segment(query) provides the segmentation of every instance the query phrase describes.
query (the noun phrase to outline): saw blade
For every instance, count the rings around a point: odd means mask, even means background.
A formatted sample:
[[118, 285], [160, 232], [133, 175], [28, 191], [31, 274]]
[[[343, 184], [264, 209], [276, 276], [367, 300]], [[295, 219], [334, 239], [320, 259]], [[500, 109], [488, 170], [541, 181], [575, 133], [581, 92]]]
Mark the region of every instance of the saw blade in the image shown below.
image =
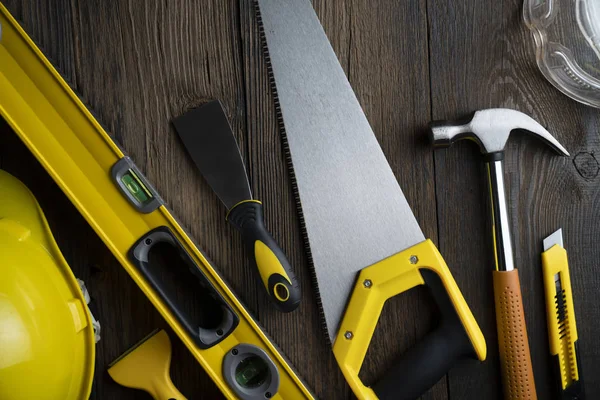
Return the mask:
[[293, 186], [298, 201], [319, 297], [329, 339], [333, 342], [358, 271], [424, 240], [424, 236], [410, 208], [318, 19], [309, 0], [257, 0], [257, 14], [285, 150], [291, 166]]

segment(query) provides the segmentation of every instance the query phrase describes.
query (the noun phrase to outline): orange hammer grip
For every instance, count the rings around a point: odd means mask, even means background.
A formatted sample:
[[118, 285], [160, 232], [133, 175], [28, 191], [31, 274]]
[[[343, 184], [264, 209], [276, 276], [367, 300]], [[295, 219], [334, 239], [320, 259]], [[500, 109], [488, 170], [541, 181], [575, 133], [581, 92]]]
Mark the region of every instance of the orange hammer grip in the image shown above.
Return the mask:
[[493, 271], [493, 279], [500, 360], [504, 392], [504, 399], [509, 400], [536, 400], [537, 398], [527, 333], [518, 271], [516, 269], [511, 271]]

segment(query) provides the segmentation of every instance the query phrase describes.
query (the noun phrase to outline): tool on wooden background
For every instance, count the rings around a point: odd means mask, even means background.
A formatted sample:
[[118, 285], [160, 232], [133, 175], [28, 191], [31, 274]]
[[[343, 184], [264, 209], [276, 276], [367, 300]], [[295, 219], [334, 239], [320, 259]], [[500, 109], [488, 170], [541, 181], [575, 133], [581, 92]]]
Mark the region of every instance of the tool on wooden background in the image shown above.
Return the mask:
[[108, 372], [112, 379], [123, 386], [146, 391], [156, 400], [186, 400], [185, 396], [176, 388], [171, 379], [169, 371], [171, 359], [171, 344], [167, 333], [163, 330], [156, 330], [147, 336], [109, 365]]
[[0, 171], [0, 399], [7, 400], [52, 399], [77, 400], [89, 398], [94, 374], [95, 342], [91, 315], [77, 281], [56, 243], [45, 217], [34, 196], [23, 183], [5, 171]]
[[283, 251], [265, 227], [263, 217], [263, 206], [260, 201], [253, 199], [244, 164], [231, 127], [220, 102], [216, 100], [197, 108], [189, 111], [174, 120], [173, 123], [187, 151], [207, 182], [228, 209], [227, 220], [241, 232], [250, 261], [259, 274], [260, 281], [272, 302], [280, 311], [289, 312], [297, 308], [301, 300], [300, 287], [293, 270]]
[[463, 120], [454, 122], [444, 121], [432, 122], [430, 126], [433, 144], [437, 147], [447, 147], [457, 140], [470, 139], [478, 144], [485, 160], [491, 197], [495, 256], [495, 271], [493, 271], [493, 281], [501, 367], [505, 399], [533, 399], [537, 398], [525, 321], [521, 290], [518, 272], [515, 268], [510, 231], [510, 227], [504, 183], [503, 164], [504, 148], [511, 132], [515, 130], [520, 130], [536, 135], [561, 155], [570, 155], [549, 132], [529, 116], [515, 110], [505, 109], [488, 109], [478, 111]]
[[[344, 376], [354, 392], [361, 399], [387, 398], [394, 399], [411, 399], [417, 397], [438, 381], [457, 360], [464, 358], [485, 359], [486, 349], [484, 337], [444, 261], [433, 243], [425, 238], [380, 147], [310, 2], [306, 0], [259, 0], [256, 5], [260, 31], [263, 37], [280, 125], [305, 229], [327, 334], [333, 346], [333, 351]], [[418, 285], [427, 285], [441, 312], [440, 325], [405, 354], [372, 388], [364, 385], [358, 375], [385, 301]]]
[[542, 266], [543, 270], [543, 278], [546, 301], [547, 322], [550, 348], [550, 352], [555, 359], [554, 370], [557, 382], [557, 399], [566, 400], [585, 400], [585, 395], [578, 346], [578, 339], [572, 290], [566, 249], [563, 245], [562, 230], [561, 228], [543, 240]]
[[[289, 399], [312, 398], [310, 391], [274, 344], [265, 334], [224, 281], [211, 263], [193, 242], [154, 189], [129, 157], [121, 150], [5, 8], [0, 3], [0, 113], [87, 221], [227, 398], [253, 399], [258, 398]], [[202, 297], [193, 311], [202, 315], [186, 311], [180, 295], [180, 287], [165, 286], [163, 276], [168, 273], [176, 274], [181, 286], [192, 286]], [[172, 256], [168, 269], [152, 261], [151, 253], [162, 252], [167, 248]], [[211, 314], [207, 324], [203, 313]]]

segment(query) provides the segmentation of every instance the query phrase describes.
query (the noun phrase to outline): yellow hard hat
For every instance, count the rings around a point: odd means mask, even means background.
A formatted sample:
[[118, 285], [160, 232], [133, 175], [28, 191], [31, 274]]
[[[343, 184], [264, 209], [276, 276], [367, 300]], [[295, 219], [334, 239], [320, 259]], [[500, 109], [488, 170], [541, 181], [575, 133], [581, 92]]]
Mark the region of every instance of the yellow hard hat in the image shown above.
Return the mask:
[[5, 171], [0, 171], [0, 400], [77, 400], [89, 398], [93, 379], [95, 350], [94, 334], [90, 315], [82, 293], [74, 276], [56, 244], [46, 220], [35, 198], [25, 185]]

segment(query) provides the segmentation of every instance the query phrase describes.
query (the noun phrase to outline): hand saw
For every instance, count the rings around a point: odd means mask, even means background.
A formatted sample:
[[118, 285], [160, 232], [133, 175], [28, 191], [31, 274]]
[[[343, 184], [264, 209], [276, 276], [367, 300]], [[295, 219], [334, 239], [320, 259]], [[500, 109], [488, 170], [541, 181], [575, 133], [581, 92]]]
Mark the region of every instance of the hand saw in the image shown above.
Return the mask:
[[[227, 398], [254, 399], [290, 399], [313, 398], [312, 394], [285, 358], [254, 320], [203, 253], [195, 245], [152, 186], [135, 165], [109, 136], [68, 85], [5, 8], [0, 3], [0, 113], [84, 217]], [[187, 284], [196, 284], [196, 290], [202, 294], [202, 302], [196, 309], [214, 314], [209, 324], [186, 310], [180, 299], [179, 288], [166, 287], [161, 279], [166, 271], [158, 271], [148, 254], [168, 245], [175, 255], [168, 272], [184, 273]]]
[[[316, 15], [309, 0], [257, 0], [257, 14], [264, 46], [282, 134], [299, 202], [326, 329], [337, 361], [348, 383], [359, 398], [411, 399], [417, 397], [440, 379], [458, 359], [468, 357], [485, 360], [486, 348], [484, 337], [443, 259], [432, 242], [425, 238], [394, 176]], [[441, 312], [440, 325], [411, 349], [372, 388], [364, 386], [358, 375], [385, 301], [418, 285], [427, 285]]]

